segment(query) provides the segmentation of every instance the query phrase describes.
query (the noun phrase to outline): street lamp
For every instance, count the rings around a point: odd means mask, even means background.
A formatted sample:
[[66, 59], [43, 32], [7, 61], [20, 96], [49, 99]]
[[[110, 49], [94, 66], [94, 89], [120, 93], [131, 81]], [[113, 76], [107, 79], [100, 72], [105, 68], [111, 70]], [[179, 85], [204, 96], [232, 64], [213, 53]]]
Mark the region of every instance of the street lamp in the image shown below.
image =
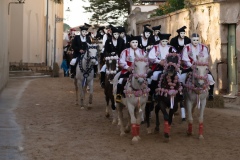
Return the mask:
[[9, 2], [8, 7], [8, 16], [10, 13], [10, 5], [13, 4], [24, 4], [25, 2], [25, 0], [17, 0], [17, 2]]
[[54, 64], [56, 61], [56, 23], [61, 22], [65, 19], [63, 18], [59, 18], [56, 14], [55, 17], [55, 22], [54, 35]]

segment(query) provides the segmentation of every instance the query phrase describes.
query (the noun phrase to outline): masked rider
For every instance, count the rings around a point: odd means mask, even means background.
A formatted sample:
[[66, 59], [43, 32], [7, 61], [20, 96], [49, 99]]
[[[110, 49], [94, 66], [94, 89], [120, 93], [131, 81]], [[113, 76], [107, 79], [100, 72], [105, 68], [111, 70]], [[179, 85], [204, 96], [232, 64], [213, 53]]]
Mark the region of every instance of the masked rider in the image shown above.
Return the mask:
[[145, 25], [144, 28], [142, 36], [139, 36], [138, 41], [138, 46], [139, 48], [145, 50], [143, 51], [148, 52], [151, 48], [153, 44], [152, 39], [150, 38], [151, 36], [153, 31], [147, 26], [149, 25]]
[[[112, 32], [112, 37], [107, 39], [104, 46], [104, 57], [108, 55], [117, 55], [119, 57], [121, 52], [124, 50], [125, 46], [124, 41], [123, 39], [118, 36], [120, 36], [120, 32], [118, 28], [113, 27], [111, 28]], [[102, 65], [104, 66], [101, 69], [101, 77], [100, 82], [103, 89], [105, 85], [106, 66], [107, 65]]]
[[160, 33], [161, 25], [158, 26], [156, 26], [152, 27], [153, 32], [154, 32], [153, 36], [151, 36], [152, 41], [153, 45], [155, 45], [159, 44], [160, 39], [159, 34], [162, 34]]
[[126, 34], [125, 28], [123, 27], [117, 27], [119, 28], [120, 36], [124, 41], [125, 47], [125, 48], [129, 48], [130, 46], [130, 36]]
[[151, 100], [153, 95], [154, 95], [155, 91], [155, 90], [157, 87], [159, 78], [161, 73], [162, 73], [164, 64], [165, 64], [165, 60], [166, 56], [169, 52], [169, 49], [173, 46], [168, 45], [169, 37], [172, 35], [170, 34], [160, 34], [159, 32], [160, 42], [158, 45], [154, 45], [150, 51], [148, 57], [151, 64], [151, 68], [153, 72], [151, 78], [151, 80], [147, 82], [150, 84], [150, 88], [151, 90], [149, 96], [149, 100]]
[[[200, 43], [200, 39], [198, 34], [194, 33], [193, 33], [191, 37], [191, 43], [185, 46], [182, 53], [182, 62], [183, 60], [185, 67], [184, 65], [184, 70], [183, 70], [181, 75], [181, 79], [180, 79], [182, 83], [185, 83], [186, 76], [189, 71], [193, 71], [192, 70], [191, 68], [193, 64], [197, 59], [196, 57], [200, 55], [205, 57], [209, 57], [209, 53], [208, 49], [204, 44]], [[208, 100], [213, 100], [213, 96], [214, 86], [215, 82], [213, 77], [210, 71], [208, 73], [208, 79], [210, 84], [209, 95]]]
[[136, 54], [138, 57], [142, 57], [146, 55], [146, 52], [138, 47], [138, 37], [136, 36], [131, 36], [130, 39], [130, 48], [127, 48], [121, 52], [120, 58], [119, 61], [119, 65], [122, 70], [121, 69], [121, 74], [119, 78], [118, 84], [117, 85], [117, 89], [116, 102], [121, 102], [121, 96], [123, 93], [123, 89], [126, 83], [127, 79], [129, 76], [132, 70], [132, 65], [134, 61], [135, 57]]

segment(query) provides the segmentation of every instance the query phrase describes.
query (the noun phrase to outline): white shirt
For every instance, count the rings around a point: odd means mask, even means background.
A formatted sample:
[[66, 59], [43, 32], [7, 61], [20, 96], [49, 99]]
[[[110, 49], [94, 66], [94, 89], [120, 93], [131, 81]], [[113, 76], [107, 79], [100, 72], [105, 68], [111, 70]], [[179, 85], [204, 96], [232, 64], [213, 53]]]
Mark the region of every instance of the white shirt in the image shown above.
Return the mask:
[[161, 44], [157, 44], [159, 45], [155, 45], [150, 51], [148, 57], [151, 63], [159, 63], [160, 61], [165, 59], [167, 54], [169, 53], [169, 49], [170, 47], [171, 46], [167, 45], [164, 47], [163, 48]]
[[182, 39], [178, 38], [178, 42], [180, 46], [184, 46], [184, 39]]
[[80, 35], [81, 42], [86, 42], [86, 36], [84, 37]]
[[[192, 44], [190, 44], [186, 45], [183, 49], [182, 58], [182, 60], [187, 63], [185, 64], [189, 67], [193, 66], [192, 65], [190, 58], [193, 60], [194, 63], [197, 59], [196, 56], [203, 55], [205, 57], [209, 57], [209, 53], [207, 47], [202, 44], [198, 44], [195, 48]], [[189, 47], [189, 51], [188, 49]]]
[[104, 52], [104, 49], [105, 43], [108, 37], [107, 34], [104, 34], [102, 41], [102, 47], [103, 45], [102, 52]]
[[[134, 50], [132, 48], [128, 48], [124, 50], [121, 53], [119, 61], [119, 64], [122, 69], [128, 69], [126, 68], [130, 67], [127, 62], [132, 62], [130, 63], [134, 62], [135, 56], [135, 54], [139, 57], [143, 57], [147, 55], [146, 52], [145, 52], [141, 49], [137, 48], [135, 51], [135, 53], [134, 55]], [[126, 53], [127, 51], [127, 55]]]
[[146, 40], [142, 37], [141, 36], [142, 40], [142, 44], [144, 47], [147, 46], [148, 40], [147, 38]]
[[113, 44], [116, 48], [117, 44], [117, 40], [112, 39]]
[[160, 40], [159, 36], [153, 36], [155, 37], [155, 41], [159, 41]]

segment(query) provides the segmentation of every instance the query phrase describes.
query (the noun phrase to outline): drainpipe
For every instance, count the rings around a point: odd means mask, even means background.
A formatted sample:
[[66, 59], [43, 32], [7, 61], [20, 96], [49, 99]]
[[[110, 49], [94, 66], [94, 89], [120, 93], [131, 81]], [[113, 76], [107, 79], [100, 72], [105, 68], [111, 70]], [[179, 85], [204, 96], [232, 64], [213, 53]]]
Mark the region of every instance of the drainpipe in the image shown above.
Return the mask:
[[47, 7], [46, 20], [46, 50], [45, 51], [46, 53], [45, 58], [46, 56], [45, 61], [47, 67], [48, 65], [48, 12], [49, 8], [48, 10], [49, 6], [49, 0], [47, 0]]
[[236, 46], [236, 24], [229, 24], [228, 27], [228, 70], [229, 88], [229, 95], [230, 95], [234, 96], [238, 94], [237, 71], [237, 63]]

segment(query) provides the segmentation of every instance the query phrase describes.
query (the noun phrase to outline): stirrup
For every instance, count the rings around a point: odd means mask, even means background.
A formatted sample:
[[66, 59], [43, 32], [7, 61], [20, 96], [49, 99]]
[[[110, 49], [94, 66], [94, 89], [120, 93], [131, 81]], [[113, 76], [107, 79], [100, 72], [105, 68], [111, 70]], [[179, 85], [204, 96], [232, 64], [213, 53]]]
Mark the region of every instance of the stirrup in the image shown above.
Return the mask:
[[121, 94], [117, 94], [115, 100], [116, 102], [120, 103], [121, 101], [122, 95]]

